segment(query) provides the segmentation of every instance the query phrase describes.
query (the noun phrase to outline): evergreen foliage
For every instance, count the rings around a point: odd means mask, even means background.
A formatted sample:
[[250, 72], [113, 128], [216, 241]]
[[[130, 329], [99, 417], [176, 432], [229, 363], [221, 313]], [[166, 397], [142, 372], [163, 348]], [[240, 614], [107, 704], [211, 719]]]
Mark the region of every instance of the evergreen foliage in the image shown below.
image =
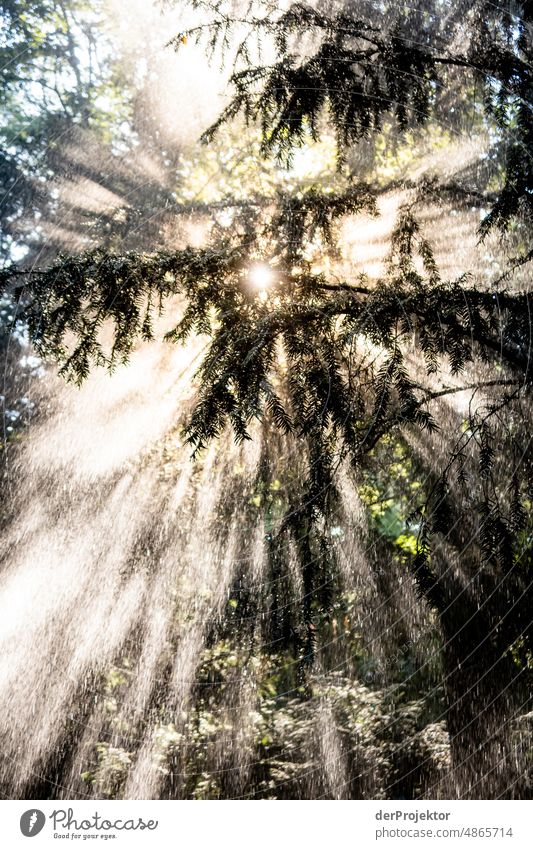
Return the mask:
[[[253, 231], [223, 245], [163, 253], [113, 256], [99, 250], [77, 257], [62, 257], [46, 271], [22, 272], [21, 304], [33, 343], [43, 356], [60, 359], [62, 374], [81, 383], [95, 365], [109, 366], [126, 361], [137, 339], [152, 339], [153, 312], [160, 312], [169, 298], [182, 297], [184, 305], [179, 323], [166, 336], [181, 343], [192, 333], [206, 334], [211, 341], [198, 372], [199, 396], [184, 435], [197, 455], [231, 423], [236, 440], [249, 439], [251, 422], [266, 417], [282, 432], [292, 434], [306, 446], [309, 468], [305, 490], [289, 508], [280, 532], [293, 534], [308, 568], [302, 616], [309, 627], [305, 645], [298, 642], [303, 657], [313, 656], [312, 613], [322, 607], [315, 588], [324, 584], [318, 565], [325, 559], [310, 548], [326, 546], [325, 528], [336, 503], [335, 471], [346, 458], [358, 469], [384, 436], [406, 427], [434, 430], [439, 425], [429, 409], [433, 400], [457, 389], [425, 386], [411, 376], [405, 357], [414, 337], [424, 359], [427, 377], [438, 377], [445, 359], [452, 374], [460, 374], [473, 360], [484, 360], [500, 369], [497, 377], [475, 383], [475, 388], [503, 391], [482, 421], [474, 417], [472, 438], [479, 444], [479, 477], [489, 484], [493, 461], [490, 439], [490, 419], [524, 393], [531, 382], [529, 318], [531, 295], [477, 290], [465, 280], [441, 281], [430, 246], [421, 234], [411, 208], [402, 209], [393, 233], [388, 275], [379, 281], [339, 281], [313, 269], [303, 256], [309, 233], [318, 229], [333, 252], [335, 219], [347, 212], [374, 211], [374, 198], [365, 186], [344, 194], [321, 195], [315, 188], [298, 198], [281, 197], [262, 228], [256, 206]], [[422, 594], [436, 610], [445, 610], [448, 600], [429, 564], [430, 536], [447, 527], [444, 494], [431, 497], [433, 506], [423, 520], [418, 552], [412, 563], [412, 572]], [[483, 537], [486, 559], [511, 557], [513, 528], [519, 534], [523, 526], [520, 485], [514, 489], [513, 520], [495, 519], [495, 503], [487, 489], [479, 508], [490, 516], [490, 534]], [[275, 281], [266, 300], [251, 288], [249, 277], [250, 259], [267, 243]], [[114, 327], [113, 344], [107, 348], [100, 331], [110, 321]], [[465, 455], [462, 444], [451, 459]], [[11, 279], [14, 271], [6, 269], [4, 279]]]
[[[230, 79], [234, 96], [213, 126], [203, 136], [207, 142], [222, 125], [242, 113], [247, 123], [261, 122], [264, 155], [275, 153], [281, 161], [290, 162], [294, 150], [309, 134], [314, 140], [320, 135], [325, 115], [334, 128], [340, 156], [356, 142], [383, 129], [385, 121], [395, 120], [399, 132], [425, 123], [447, 95], [450, 86], [474, 84], [480, 87], [485, 110], [494, 122], [505, 149], [505, 181], [496, 202], [481, 226], [484, 234], [495, 224], [504, 229], [519, 211], [531, 215], [533, 188], [530, 151], [533, 101], [532, 50], [533, 13], [530, 2], [518, 3], [513, 13], [485, 1], [465, 5], [466, 28], [459, 7], [453, 16], [444, 16], [439, 1], [428, 4], [423, 27], [413, 21], [413, 9], [398, 10], [385, 3], [381, 13], [373, 9], [370, 17], [364, 3], [344, 6], [338, 11], [326, 12], [304, 3], [293, 3], [286, 12], [275, 15], [268, 7], [263, 17], [232, 20], [221, 4], [194, 0], [193, 7], [211, 9], [212, 21], [178, 36], [173, 42], [178, 50], [185, 36], [207, 37], [210, 49], [227, 48], [229, 33], [239, 24], [249, 23], [250, 30], [261, 38], [267, 33], [275, 38], [276, 61], [271, 64], [252, 64], [247, 42], [243, 40], [235, 56], [235, 69]], [[455, 75], [458, 69], [463, 73], [459, 81]]]
[[[0, 274], [4, 288], [17, 293], [20, 313], [40, 354], [60, 360], [63, 375], [81, 383], [94, 366], [112, 367], [127, 360], [137, 340], [153, 338], [153, 317], [164, 309], [180, 313], [167, 340], [180, 343], [193, 333], [208, 336], [207, 350], [198, 371], [198, 396], [184, 436], [197, 456], [230, 425], [238, 442], [250, 438], [253, 423], [259, 420], [298, 441], [308, 466], [304, 487], [291, 498], [278, 529], [267, 537], [273, 584], [279, 579], [282, 538], [291, 537], [301, 562], [303, 592], [298, 609], [280, 616], [280, 598], [272, 592], [272, 639], [293, 648], [300, 660], [302, 681], [315, 653], [317, 616], [330, 608], [336, 585], [336, 566], [329, 525], [337, 503], [337, 471], [347, 463], [359, 473], [385, 439], [439, 428], [434, 401], [466, 389], [487, 395], [487, 403], [472, 407], [458, 441], [411, 516], [417, 535], [414, 555], [406, 559], [417, 589], [437, 617], [451, 654], [451, 671], [498, 666], [507, 676], [511, 656], [525, 669], [533, 653], [531, 618], [531, 528], [526, 512], [531, 493], [531, 451], [524, 425], [532, 380], [531, 293], [506, 291], [504, 275], [491, 285], [480, 285], [469, 268], [456, 280], [443, 279], [417, 213], [427, 184], [400, 211], [392, 234], [387, 271], [380, 279], [339, 279], [325, 262], [318, 270], [308, 258], [308, 245], [319, 240], [324, 259], [336, 260], [338, 225], [346, 215], [376, 215], [379, 188], [353, 180], [345, 191], [325, 192], [316, 187], [228, 205], [235, 219], [231, 231], [217, 231], [207, 247], [162, 252], [113, 254], [99, 248], [78, 256], [62, 255], [47, 269], [5, 268]], [[414, 39], [410, 15], [386, 5], [382, 21], [369, 18], [363, 4], [348, 4], [336, 12], [296, 2], [286, 11], [230, 18], [221, 3], [193, 3], [212, 14], [212, 22], [176, 36], [177, 46], [190, 37], [207, 37], [212, 50], [227, 49], [234, 28], [244, 25], [261, 38], [273, 37], [276, 56], [271, 64], [256, 63], [247, 40], [238, 47], [231, 81], [233, 99], [203, 138], [209, 143], [222, 125], [242, 115], [247, 123], [260, 123], [263, 155], [275, 154], [285, 164], [308, 136], [318, 140], [326, 123], [334, 129], [341, 163], [352, 145], [385, 129], [414, 130], [439, 112], [458, 79], [478, 90], [460, 109], [483, 108], [483, 122], [495, 135], [501, 168], [499, 188], [481, 225], [480, 235], [526, 226], [533, 210], [531, 33], [532, 4], [515, 4], [513, 14], [487, 3], [465, 4], [466, 26], [457, 16], [443, 26], [441, 4], [436, 0]], [[455, 488], [471, 485], [464, 522], [473, 526], [479, 546], [471, 593], [439, 562], [439, 541], [455, 533], [461, 517]], [[264, 293], [253, 288], [249, 270], [258, 262], [269, 267], [273, 282]], [[486, 694], [477, 678], [470, 694], [473, 711]], [[456, 192], [454, 186], [432, 184], [431, 191], [442, 198]], [[512, 481], [505, 480], [503, 456], [515, 459]], [[106, 346], [101, 330], [110, 323], [113, 329], [112, 346]], [[514, 265], [526, 264], [532, 256], [528, 244]], [[470, 375], [472, 363], [486, 366], [486, 376]], [[419, 369], [409, 367], [414, 349]], [[458, 704], [465, 708], [464, 686]]]

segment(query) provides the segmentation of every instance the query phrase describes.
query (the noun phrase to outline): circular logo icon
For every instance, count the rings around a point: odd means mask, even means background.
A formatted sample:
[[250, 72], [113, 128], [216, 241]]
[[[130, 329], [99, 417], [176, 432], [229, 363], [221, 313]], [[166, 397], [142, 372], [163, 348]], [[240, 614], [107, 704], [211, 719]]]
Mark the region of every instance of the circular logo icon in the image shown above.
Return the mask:
[[27, 837], [32, 837], [40, 833], [44, 826], [46, 821], [45, 813], [37, 809], [30, 809], [23, 813], [20, 819], [20, 828], [23, 835]]

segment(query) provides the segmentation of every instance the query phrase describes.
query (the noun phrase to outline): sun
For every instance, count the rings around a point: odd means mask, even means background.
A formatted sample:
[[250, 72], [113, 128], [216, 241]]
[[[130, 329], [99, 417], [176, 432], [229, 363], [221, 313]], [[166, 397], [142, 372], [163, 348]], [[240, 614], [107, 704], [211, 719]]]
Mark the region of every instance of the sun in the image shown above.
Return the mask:
[[274, 277], [272, 268], [268, 264], [262, 263], [252, 265], [248, 272], [248, 278], [250, 282], [254, 287], [260, 290], [265, 290], [272, 284]]

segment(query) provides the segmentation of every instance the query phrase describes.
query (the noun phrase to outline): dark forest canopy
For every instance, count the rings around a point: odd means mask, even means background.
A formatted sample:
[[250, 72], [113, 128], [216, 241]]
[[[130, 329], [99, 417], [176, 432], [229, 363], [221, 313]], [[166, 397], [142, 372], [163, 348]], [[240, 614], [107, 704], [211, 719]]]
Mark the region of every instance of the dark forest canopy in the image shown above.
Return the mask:
[[[532, 258], [533, 168], [532, 3], [445, 3], [435, 0], [420, 8], [362, 3], [292, 4], [285, 11], [260, 3], [232, 12], [225, 3], [192, 3], [206, 22], [178, 34], [172, 42], [181, 51], [194, 39], [231, 65], [229, 102], [202, 140], [210, 146], [224, 127], [240, 120], [261, 130], [261, 155], [289, 166], [298, 147], [333, 130], [343, 185], [333, 191], [314, 185], [222, 202], [232, 215], [232, 227], [213, 226], [209, 244], [173, 250], [115, 253], [102, 246], [80, 254], [61, 254], [46, 268], [7, 264], [0, 273], [3, 288], [17, 299], [18, 315], [38, 353], [60, 362], [62, 375], [81, 383], [94, 367], [126, 362], [137, 341], [153, 339], [155, 316], [182, 303], [180, 315], [166, 339], [181, 344], [192, 334], [206, 335], [209, 345], [198, 372], [198, 396], [184, 436], [197, 456], [231, 424], [236, 440], [250, 439], [257, 420], [295, 440], [307, 462], [307, 476], [267, 543], [275, 572], [283, 538], [292, 538], [298, 551], [303, 575], [303, 600], [283, 618], [273, 613], [272, 633], [299, 657], [303, 676], [315, 657], [317, 616], [325, 614], [334, 597], [336, 565], [329, 530], [337, 503], [337, 471], [345, 463], [361, 476], [387, 452], [388, 440], [441, 429], [439, 401], [465, 390], [472, 398], [461, 429], [451, 438], [447, 459], [432, 469], [406, 522], [416, 528], [416, 543], [405, 562], [420, 595], [432, 610], [442, 632], [451, 731], [463, 728], [461, 716], [474, 716], [482, 703], [495, 716], [506, 709], [506, 698], [530, 676], [533, 647], [532, 602], [530, 391], [532, 377], [531, 290], [512, 286], [514, 270], [528, 270]], [[482, 179], [475, 184], [463, 174], [447, 182], [428, 177], [402, 183], [410, 198], [401, 206], [391, 234], [386, 272], [378, 279], [334, 273], [339, 253], [338, 224], [348, 216], [377, 216], [379, 199], [392, 187], [372, 178], [372, 151], [379, 138], [391, 149], [408, 133], [416, 134], [445, 118], [458, 134], [474, 124], [490, 138]], [[499, 231], [507, 255], [504, 269], [488, 282], [472, 267], [451, 281], [443, 278], [421, 219], [427, 203], [481, 209], [480, 240]], [[464, 554], [463, 541], [471, 535], [475, 542], [454, 570], [443, 565], [438, 542], [446, 537]], [[250, 269], [259, 263], [272, 278], [264, 292], [250, 285]], [[330, 262], [317, 270], [307, 251], [315, 239]], [[64, 106], [86, 121], [85, 100], [74, 92]], [[103, 343], [102, 328], [113, 327], [112, 347]], [[17, 167], [10, 152], [3, 160], [4, 172]], [[366, 167], [358, 169], [357, 149], [366, 150]], [[191, 208], [177, 203], [173, 208], [177, 216]], [[489, 680], [501, 682], [494, 694]], [[6, 214], [16, 220], [15, 205]], [[214, 212], [204, 203], [202, 215]]]

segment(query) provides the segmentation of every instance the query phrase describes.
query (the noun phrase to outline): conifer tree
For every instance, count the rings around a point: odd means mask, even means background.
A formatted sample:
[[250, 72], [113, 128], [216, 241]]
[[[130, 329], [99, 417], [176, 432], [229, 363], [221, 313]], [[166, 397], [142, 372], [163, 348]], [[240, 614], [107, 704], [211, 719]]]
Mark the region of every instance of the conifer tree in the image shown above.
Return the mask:
[[[184, 307], [167, 340], [180, 344], [192, 333], [206, 334], [210, 342], [198, 372], [199, 394], [184, 435], [196, 456], [230, 424], [237, 441], [247, 440], [257, 419], [296, 440], [307, 460], [307, 478], [275, 534], [267, 540], [274, 575], [286, 536], [293, 538], [301, 561], [304, 597], [292, 620], [273, 613], [271, 631], [299, 654], [303, 677], [316, 652], [315, 614], [330, 605], [336, 570], [328, 526], [337, 503], [337, 470], [348, 463], [357, 475], [387, 436], [439, 429], [436, 401], [465, 388], [487, 401], [474, 405], [443, 466], [431, 470], [431, 481], [411, 519], [418, 528], [417, 546], [407, 566], [421, 596], [435, 613], [442, 635], [449, 724], [456, 766], [465, 763], [464, 793], [484, 795], [476, 779], [508, 744], [501, 729], [525, 698], [533, 649], [531, 524], [526, 512], [531, 494], [531, 452], [528, 428], [532, 371], [531, 292], [510, 290], [509, 275], [532, 260], [530, 220], [533, 209], [532, 128], [532, 3], [524, 2], [504, 8], [484, 2], [461, 4], [448, 16], [436, 0], [422, 14], [385, 4], [381, 13], [363, 3], [292, 5], [285, 11], [255, 3], [243, 14], [229, 14], [221, 2], [193, 2], [210, 20], [174, 38], [177, 48], [194, 37], [228, 54], [237, 37], [229, 103], [203, 139], [208, 145], [224, 125], [239, 119], [261, 128], [262, 154], [287, 164], [306, 139], [318, 139], [326, 126], [334, 129], [341, 169], [355, 146], [382, 133], [392, 137], [428, 125], [454, 102], [457, 115], [478, 112], [496, 140], [491, 151], [501, 179], [497, 190], [426, 180], [410, 186], [410, 201], [401, 207], [392, 233], [386, 274], [374, 281], [360, 275], [345, 280], [309, 262], [307, 247], [319, 238], [325, 258], [336, 258], [338, 225], [345, 216], [376, 215], [381, 187], [350, 173], [345, 189], [328, 193], [317, 187], [226, 204], [234, 219], [231, 229], [214, 229], [212, 242], [200, 248], [118, 255], [97, 249], [78, 256], [62, 255], [47, 269], [6, 268], [1, 273], [4, 288], [18, 291], [21, 314], [37, 351], [60, 362], [62, 375], [81, 383], [94, 367], [126, 362], [137, 340], [153, 338], [153, 315], [178, 296]], [[425, 202], [435, 199], [484, 208], [479, 235], [520, 231], [522, 248], [492, 285], [480, 285], [470, 268], [456, 280], [443, 279], [419, 218]], [[263, 296], [250, 285], [250, 270], [259, 263], [272, 282]], [[251, 43], [253, 35], [274, 45], [275, 59], [266, 64]], [[448, 541], [463, 555], [453, 569], [442, 553]], [[105, 323], [113, 326], [113, 346], [107, 349], [100, 334]], [[484, 377], [468, 377], [472, 365], [484, 363]], [[501, 784], [501, 793], [518, 796], [526, 790]], [[413, 343], [420, 367], [415, 375], [410, 365]], [[465, 379], [450, 387], [446, 372]], [[470, 95], [454, 96], [458, 85]]]

